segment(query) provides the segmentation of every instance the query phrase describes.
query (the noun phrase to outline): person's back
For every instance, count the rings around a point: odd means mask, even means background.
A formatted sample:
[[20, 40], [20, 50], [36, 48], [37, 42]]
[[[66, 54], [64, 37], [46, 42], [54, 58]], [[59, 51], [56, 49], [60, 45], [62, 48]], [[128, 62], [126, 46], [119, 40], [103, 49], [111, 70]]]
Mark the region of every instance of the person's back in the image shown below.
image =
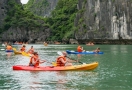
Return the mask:
[[35, 51], [33, 55], [30, 59], [29, 66], [34, 66], [35, 67], [39, 66], [39, 58], [37, 53]]
[[83, 50], [81, 46], [79, 45], [77, 48], [78, 53], [79, 52], [82, 52]]
[[78, 61], [72, 60], [68, 57], [67, 58], [67, 53], [64, 51], [63, 51], [61, 56], [58, 57], [56, 61], [58, 67], [59, 66], [72, 66], [72, 62], [76, 62]]
[[34, 53], [34, 49], [32, 45], [31, 47], [28, 52], [28, 53], [33, 54]]
[[60, 57], [57, 57], [56, 62], [56, 66], [65, 66], [65, 64], [66, 63], [62, 62], [62, 60], [66, 61], [66, 57], [62, 56], [58, 56]]
[[98, 52], [96, 53], [100, 52], [100, 48], [96, 48], [98, 49], [94, 50], [94, 52]]
[[43, 63], [47, 61], [43, 60], [43, 61], [40, 60], [37, 52], [34, 52], [32, 57], [30, 59], [29, 66], [31, 66], [38, 67], [40, 63]]
[[97, 48], [96, 52], [100, 52], [100, 48]]
[[26, 49], [24, 48], [27, 46], [23, 45], [20, 50], [21, 52], [25, 52]]

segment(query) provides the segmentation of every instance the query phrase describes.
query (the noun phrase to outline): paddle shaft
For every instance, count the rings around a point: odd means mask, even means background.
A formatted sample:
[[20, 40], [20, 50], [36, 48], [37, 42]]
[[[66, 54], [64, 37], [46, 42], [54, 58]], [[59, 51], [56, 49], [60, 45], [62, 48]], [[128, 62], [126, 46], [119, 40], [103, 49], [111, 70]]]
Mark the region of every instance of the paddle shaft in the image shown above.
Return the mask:
[[[57, 53], [60, 55], [63, 55], [62, 52], [58, 51]], [[66, 55], [67, 58], [71, 59], [73, 58], [71, 58], [67, 56]], [[84, 63], [79, 61], [79, 63], [83, 64]], [[75, 61], [78, 61], [76, 60], [72, 59]]]
[[[72, 59], [73, 61], [73, 59], [67, 56], [66, 55], [67, 58]], [[79, 61], [79, 63], [83, 64], [84, 63]], [[78, 61], [76, 60], [74, 60], [74, 61]]]

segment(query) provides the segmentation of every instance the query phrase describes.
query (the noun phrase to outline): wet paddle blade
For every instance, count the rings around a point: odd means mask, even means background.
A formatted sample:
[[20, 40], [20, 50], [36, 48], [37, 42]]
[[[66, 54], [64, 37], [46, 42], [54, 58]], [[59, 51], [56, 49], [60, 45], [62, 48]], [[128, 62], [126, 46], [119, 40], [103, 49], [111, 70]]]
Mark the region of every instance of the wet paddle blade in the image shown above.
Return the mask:
[[58, 51], [57, 53], [58, 55], [62, 55], [64, 54], [60, 51]]
[[13, 48], [14, 51], [17, 51], [16, 48]]
[[53, 67], [54, 66], [57, 66], [56, 62], [52, 62]]

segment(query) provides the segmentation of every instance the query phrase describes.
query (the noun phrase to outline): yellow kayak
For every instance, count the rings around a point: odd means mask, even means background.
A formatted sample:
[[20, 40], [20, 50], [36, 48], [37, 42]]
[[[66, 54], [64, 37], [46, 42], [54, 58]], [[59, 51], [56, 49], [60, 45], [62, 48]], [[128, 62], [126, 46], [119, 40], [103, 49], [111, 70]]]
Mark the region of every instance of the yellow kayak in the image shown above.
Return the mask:
[[33, 55], [31, 54], [26, 52], [22, 52], [23, 57], [24, 56], [31, 57]]
[[18, 51], [14, 51], [14, 54], [22, 54], [22, 52]]
[[13, 48], [14, 54], [22, 54], [21, 51], [17, 51], [17, 49], [15, 48]]

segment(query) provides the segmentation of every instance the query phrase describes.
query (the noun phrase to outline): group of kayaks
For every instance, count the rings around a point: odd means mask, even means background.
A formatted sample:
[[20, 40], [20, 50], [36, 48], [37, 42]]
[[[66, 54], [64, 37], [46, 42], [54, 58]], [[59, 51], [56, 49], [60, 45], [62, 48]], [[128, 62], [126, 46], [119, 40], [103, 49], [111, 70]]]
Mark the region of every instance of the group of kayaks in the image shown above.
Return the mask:
[[15, 53], [13, 54], [18, 55], [19, 54], [20, 55], [27, 56], [31, 56], [31, 54], [26, 52], [17, 51], [16, 48], [13, 48], [13, 50], [6, 50], [4, 51], [8, 53], [9, 52]]
[[[66, 66], [61, 67], [55, 66], [42, 66], [36, 67], [25, 65], [15, 65], [11, 68], [13, 68], [13, 70], [18, 70], [33, 71], [71, 71], [75, 70], [73, 71], [80, 70], [78, 71], [83, 70], [83, 71], [86, 70], [93, 70], [98, 67], [98, 62], [93, 62], [88, 64], [84, 63], [80, 64], [80, 65]], [[85, 52], [80, 52], [82, 53], [75, 51], [67, 50], [65, 51], [69, 54], [103, 54], [103, 52], [96, 53], [91, 51], [87, 52], [89, 51]], [[21, 54], [25, 56], [31, 56], [29, 54], [25, 52], [21, 52], [16, 50], [11, 50], [13, 51], [5, 51], [8, 52], [14, 52], [14, 54]]]

